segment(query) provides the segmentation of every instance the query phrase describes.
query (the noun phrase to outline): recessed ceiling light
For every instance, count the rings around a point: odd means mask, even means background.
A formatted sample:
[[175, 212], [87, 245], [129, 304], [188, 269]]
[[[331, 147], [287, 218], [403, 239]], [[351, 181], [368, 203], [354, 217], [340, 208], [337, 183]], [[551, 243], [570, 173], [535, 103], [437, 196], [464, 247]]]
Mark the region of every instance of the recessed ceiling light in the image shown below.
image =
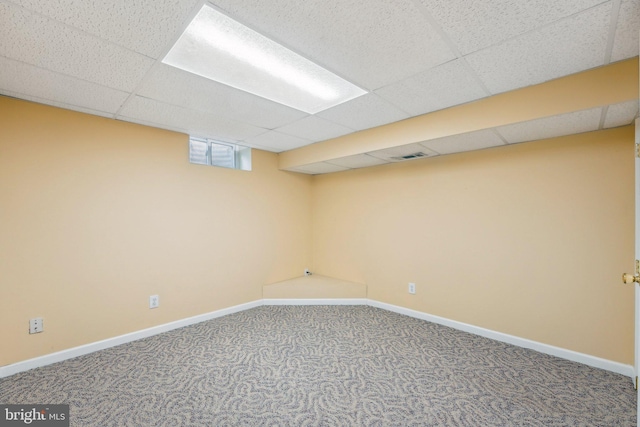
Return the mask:
[[367, 92], [283, 46], [254, 31], [205, 4], [166, 56], [161, 62], [204, 77], [303, 111], [313, 114], [365, 94]]

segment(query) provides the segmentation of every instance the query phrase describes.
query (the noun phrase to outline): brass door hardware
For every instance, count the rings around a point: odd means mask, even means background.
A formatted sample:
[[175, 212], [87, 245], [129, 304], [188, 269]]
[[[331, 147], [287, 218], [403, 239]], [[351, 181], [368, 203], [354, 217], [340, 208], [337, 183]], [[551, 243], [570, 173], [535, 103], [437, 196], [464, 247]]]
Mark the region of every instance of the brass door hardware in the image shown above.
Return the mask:
[[628, 284], [636, 283], [640, 283], [640, 261], [636, 259], [635, 263], [636, 269], [635, 274], [625, 273], [622, 275], [622, 279], [623, 283]]

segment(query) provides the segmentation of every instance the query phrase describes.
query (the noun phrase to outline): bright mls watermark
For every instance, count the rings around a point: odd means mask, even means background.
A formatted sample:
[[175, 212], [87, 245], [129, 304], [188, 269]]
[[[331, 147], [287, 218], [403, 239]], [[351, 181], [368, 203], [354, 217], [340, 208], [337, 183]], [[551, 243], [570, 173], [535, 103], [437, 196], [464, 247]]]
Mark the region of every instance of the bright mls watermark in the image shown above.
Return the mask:
[[50, 405], [42, 404], [10, 405], [4, 405], [0, 404], [0, 427], [5, 427], [26, 426], [24, 425], [43, 427], [69, 427], [69, 405], [63, 404]]

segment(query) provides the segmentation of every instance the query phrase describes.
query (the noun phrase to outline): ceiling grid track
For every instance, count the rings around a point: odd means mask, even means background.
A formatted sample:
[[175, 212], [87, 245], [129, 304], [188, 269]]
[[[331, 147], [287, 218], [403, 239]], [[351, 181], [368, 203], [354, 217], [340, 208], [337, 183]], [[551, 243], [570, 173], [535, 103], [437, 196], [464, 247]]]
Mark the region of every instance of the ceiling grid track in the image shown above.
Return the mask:
[[611, 0], [612, 4], [610, 24], [605, 53], [604, 61], [604, 65], [609, 64], [611, 59], [617, 26], [621, 3], [622, 0]]
[[467, 61], [464, 56], [453, 41], [451, 39], [438, 22], [429, 12], [423, 4], [418, 0], [413, 0], [413, 2], [428, 22], [438, 33], [456, 57], [462, 63], [469, 74], [473, 77], [476, 82], [482, 89], [487, 96], [492, 95], [492, 93], [485, 84], [484, 82]]
[[[513, 0], [433, 0], [344, 2], [340, 0], [313, 2], [230, 0], [115, 0], [108, 2], [97, 0], [0, 0], [0, 94], [56, 107], [280, 153], [280, 168], [305, 168], [320, 173], [372, 166], [425, 150], [431, 157], [493, 147], [535, 138], [628, 125], [638, 114], [637, 68], [631, 72], [628, 60], [637, 63], [640, 26], [640, 0], [565, 0], [551, 4], [546, 0], [517, 1]], [[162, 62], [205, 4], [369, 92], [320, 112], [310, 114], [174, 67]], [[584, 75], [601, 75], [600, 79], [567, 92], [559, 82], [578, 82]], [[613, 76], [599, 68], [635, 73], [635, 83], [630, 83], [628, 74]], [[609, 79], [625, 81], [626, 94]], [[538, 95], [550, 88], [547, 101]], [[564, 98], [553, 98], [555, 93], [564, 93]], [[387, 150], [391, 160], [381, 160]]]
[[149, 77], [155, 72], [162, 62], [162, 60], [180, 37], [183, 32], [197, 14], [200, 9], [205, 2], [204, 0], [200, 0], [192, 9], [187, 18], [183, 22], [180, 28], [171, 40], [160, 53], [152, 65], [147, 71], [142, 79], [138, 83], [114, 115], [114, 118], [118, 119], [122, 111], [130, 101], [131, 99], [135, 98]]

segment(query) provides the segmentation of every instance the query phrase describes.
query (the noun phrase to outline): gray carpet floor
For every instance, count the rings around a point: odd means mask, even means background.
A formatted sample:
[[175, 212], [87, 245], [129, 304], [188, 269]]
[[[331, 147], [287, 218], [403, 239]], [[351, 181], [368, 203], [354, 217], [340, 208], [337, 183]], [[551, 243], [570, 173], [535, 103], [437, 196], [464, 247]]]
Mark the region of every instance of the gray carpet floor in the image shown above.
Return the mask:
[[71, 426], [608, 426], [635, 426], [636, 399], [630, 378], [368, 306], [263, 306], [15, 375], [0, 380], [0, 403], [70, 403]]

